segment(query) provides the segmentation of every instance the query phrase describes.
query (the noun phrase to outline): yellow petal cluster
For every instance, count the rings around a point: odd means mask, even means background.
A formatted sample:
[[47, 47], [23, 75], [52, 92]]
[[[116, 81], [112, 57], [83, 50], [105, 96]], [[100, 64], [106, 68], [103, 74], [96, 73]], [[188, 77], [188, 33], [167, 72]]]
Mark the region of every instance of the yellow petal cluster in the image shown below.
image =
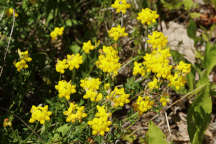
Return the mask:
[[115, 87], [113, 91], [107, 96], [107, 99], [111, 101], [114, 107], [116, 107], [121, 106], [121, 107], [130, 102], [130, 100], [128, 99], [130, 95], [129, 94], [125, 94], [124, 88], [121, 88]]
[[152, 11], [151, 9], [147, 8], [143, 9], [142, 10], [142, 11], [138, 13], [137, 20], [141, 21], [142, 24], [152, 25], [151, 24], [156, 22], [156, 20], [159, 16], [156, 11]]
[[[13, 11], [14, 9], [13, 8], [9, 8], [6, 12], [6, 15], [9, 17], [13, 16]], [[15, 10], [15, 17], [18, 17], [18, 14]]]
[[62, 74], [66, 71], [64, 70], [68, 68], [67, 60], [65, 59], [61, 60], [57, 59], [56, 67], [56, 71]]
[[112, 27], [108, 32], [109, 37], [113, 38], [116, 42], [120, 37], [122, 37], [128, 36], [128, 33], [125, 32], [125, 27], [122, 27], [119, 25], [115, 27]]
[[96, 48], [96, 46], [92, 45], [91, 41], [89, 40], [88, 42], [84, 42], [83, 45], [82, 49], [83, 49], [86, 54], [87, 54], [92, 50]]
[[141, 115], [145, 112], [146, 112], [151, 109], [154, 103], [154, 101], [150, 100], [150, 97], [149, 96], [145, 96], [143, 97], [139, 96], [135, 103], [133, 104], [135, 111], [138, 111], [139, 115]]
[[160, 77], [164, 78], [168, 78], [166, 77], [171, 73], [172, 65], [169, 64], [170, 60], [169, 62], [170, 55], [171, 57], [170, 50], [168, 49], [157, 49], [159, 50], [154, 50], [149, 54], [148, 52], [144, 57], [144, 61], [143, 63], [147, 70], [147, 72], [152, 72], [156, 74], [156, 77], [160, 78]]
[[39, 106], [37, 106], [37, 107], [33, 105], [30, 111], [32, 113], [31, 117], [29, 121], [31, 123], [35, 123], [33, 122], [38, 121], [41, 123], [39, 124], [44, 124], [46, 120], [49, 121], [50, 119], [50, 114], [51, 116], [52, 112], [48, 111], [48, 105], [43, 106], [45, 107]]
[[118, 13], [123, 12], [121, 13], [125, 14], [127, 9], [130, 8], [131, 5], [126, 2], [128, 1], [124, 0], [115, 0], [114, 4], [111, 5], [111, 7], [116, 9], [116, 13]]
[[33, 60], [31, 59], [33, 58], [29, 57], [28, 52], [28, 50], [27, 50], [23, 52], [18, 49], [18, 53], [19, 55], [20, 61], [19, 61], [15, 63], [15, 67], [16, 67], [18, 72], [19, 72], [23, 69], [29, 68], [28, 67], [27, 62], [31, 62]]
[[80, 81], [81, 82], [80, 86], [84, 89], [85, 89], [86, 92], [84, 96], [82, 97], [85, 99], [91, 98], [90, 99], [91, 101], [96, 102], [100, 101], [102, 98], [102, 94], [97, 92], [97, 90], [98, 90], [101, 83], [100, 79], [98, 78], [93, 78], [89, 77], [87, 78], [86, 78]]
[[162, 95], [160, 99], [160, 103], [163, 104], [161, 105], [165, 107], [167, 104], [168, 103], [170, 102], [169, 96], [167, 95]]
[[144, 77], [146, 72], [144, 67], [143, 64], [143, 63], [134, 62], [133, 73], [134, 77], [135, 76], [139, 74]]
[[96, 66], [104, 72], [110, 73], [112, 76], [116, 76], [118, 73], [119, 68], [120, 70], [121, 64], [120, 65], [119, 60], [118, 51], [116, 50], [111, 46], [103, 46], [102, 54], [99, 55], [98, 61], [96, 61]]
[[169, 86], [173, 86], [178, 90], [185, 85], [186, 81], [186, 76], [191, 70], [191, 65], [189, 64], [187, 64], [182, 61], [180, 61], [178, 65], [175, 67], [175, 71], [176, 70], [174, 74], [169, 76], [168, 78], [169, 82]]
[[157, 89], [159, 88], [158, 83], [158, 79], [156, 77], [152, 80], [154, 81], [149, 82], [148, 85], [148, 86], [150, 90]]
[[50, 34], [50, 36], [52, 40], [56, 40], [58, 36], [62, 36], [64, 31], [64, 27], [55, 27], [55, 28]]
[[67, 55], [67, 63], [70, 71], [71, 69], [71, 72], [74, 68], [78, 69], [81, 63], [82, 65], [83, 61], [83, 58], [79, 53], [77, 54]]
[[90, 125], [92, 129], [92, 134], [95, 135], [99, 135], [104, 136], [105, 132], [109, 132], [110, 130], [109, 126], [113, 123], [110, 120], [109, 122], [109, 117], [111, 117], [111, 113], [107, 113], [104, 107], [105, 106], [97, 106], [97, 108], [98, 112], [95, 115], [94, 119], [90, 121], [88, 121], [88, 125]]
[[71, 103], [70, 102], [70, 106], [67, 111], [64, 111], [64, 115], [66, 115], [66, 117], [67, 115], [66, 122], [71, 122], [73, 123], [78, 120], [80, 123], [83, 117], [84, 118], [88, 115], [85, 113], [84, 112], [85, 107], [83, 106], [78, 106], [77, 104]]
[[70, 95], [74, 93], [76, 93], [76, 86], [71, 84], [70, 80], [69, 82], [68, 82], [64, 80], [62, 80], [58, 82], [58, 85], [55, 85], [55, 89], [58, 90], [59, 95], [58, 93], [59, 98], [65, 97], [68, 101], [70, 99]]
[[151, 44], [153, 49], [160, 49], [164, 48], [167, 44], [168, 40], [167, 41], [167, 36], [166, 38], [162, 32], [155, 31], [151, 34], [153, 35], [148, 35], [148, 39], [150, 39], [146, 41], [150, 44]]

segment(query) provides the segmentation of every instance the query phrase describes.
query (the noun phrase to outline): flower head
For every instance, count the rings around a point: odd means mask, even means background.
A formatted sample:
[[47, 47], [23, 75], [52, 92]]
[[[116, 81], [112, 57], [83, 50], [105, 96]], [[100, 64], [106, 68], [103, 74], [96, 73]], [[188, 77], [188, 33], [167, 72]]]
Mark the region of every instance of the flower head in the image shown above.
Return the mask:
[[119, 68], [120, 70], [121, 64], [119, 62], [119, 60], [118, 51], [113, 48], [114, 47], [108, 46], [110, 47], [106, 46], [103, 46], [102, 54], [99, 55], [98, 61], [96, 61], [96, 66], [104, 72], [110, 73], [112, 76], [116, 76], [118, 73]]
[[56, 40], [58, 36], [62, 36], [64, 31], [64, 27], [55, 27], [55, 28], [50, 34], [50, 36], [52, 40]]
[[151, 109], [154, 103], [151, 99], [150, 101], [150, 97], [148, 96], [143, 97], [139, 96], [135, 103], [133, 105], [135, 110], [139, 112], [139, 115], [141, 115], [145, 112], [146, 112]]
[[76, 86], [71, 84], [71, 83], [64, 80], [62, 80], [58, 82], [58, 85], [55, 85], [55, 88], [58, 90], [59, 94], [58, 93], [59, 98], [65, 97], [68, 101], [70, 99], [70, 95], [74, 93], [76, 93], [76, 88], [75, 90]]
[[62, 61], [58, 59], [57, 58], [56, 71], [62, 74], [66, 71], [64, 70], [68, 68], [67, 60], [65, 59], [62, 60]]
[[80, 121], [83, 119], [81, 118], [85, 118], [87, 115], [88, 114], [84, 113], [84, 108], [86, 107], [82, 106], [78, 106], [77, 104], [71, 103], [70, 102], [70, 106], [67, 111], [64, 111], [64, 115], [68, 116], [67, 117], [66, 122], [70, 122], [74, 123], [76, 120]]
[[156, 11], [152, 11], [151, 9], [147, 8], [143, 9], [142, 10], [139, 14], [138, 12], [138, 15], [137, 20], [140, 20], [142, 24], [148, 24], [149, 25], [156, 22], [156, 20], [159, 16]]
[[117, 27], [113, 27], [108, 31], [109, 37], [113, 38], [116, 42], [120, 37], [122, 37], [128, 36], [128, 33], [125, 32], [125, 27], [121, 27], [119, 24]]
[[95, 114], [95, 118], [93, 120], [89, 121], [88, 122], [88, 126], [89, 124], [92, 128], [93, 129], [92, 132], [93, 135], [99, 135], [104, 136], [105, 132], [111, 131], [110, 130], [109, 126], [113, 123], [107, 119], [109, 119], [110, 116], [111, 118], [111, 113], [107, 113], [104, 107], [105, 106], [97, 106], [97, 110], [99, 111]]
[[128, 1], [124, 0], [115, 0], [114, 4], [111, 5], [111, 7], [116, 9], [116, 13], [118, 13], [123, 12], [121, 13], [125, 14], [127, 9], [130, 8], [131, 5], [126, 2]]
[[151, 34], [153, 35], [148, 35], [149, 40], [147, 42], [152, 45], [152, 48], [155, 49], [160, 49], [164, 48], [167, 44], [168, 40], [167, 41], [167, 36], [166, 38], [162, 32], [155, 31]]
[[82, 65], [83, 61], [82, 55], [81, 57], [79, 53], [77, 54], [67, 55], [67, 63], [69, 67], [69, 71], [70, 69], [71, 71], [75, 68], [78, 69], [81, 63]]
[[41, 123], [39, 124], [44, 124], [47, 119], [49, 122], [50, 118], [50, 114], [51, 116], [52, 112], [48, 111], [48, 105], [43, 106], [45, 107], [39, 106], [37, 106], [37, 107], [33, 105], [30, 112], [32, 113], [32, 115], [29, 121], [31, 123], [36, 122], [34, 121], [38, 121]]
[[13, 10], [16, 18], [17, 16], [18, 18], [18, 13], [12, 8], [10, 8], [6, 11], [6, 15], [9, 17], [13, 16]]
[[83, 49], [86, 54], [87, 54], [92, 50], [96, 48], [96, 46], [92, 45], [91, 41], [89, 40], [88, 42], [84, 42], [83, 45], [82, 49]]
[[114, 107], [116, 107], [121, 106], [121, 107], [130, 102], [129, 97], [130, 95], [129, 94], [125, 94], [124, 89], [125, 88], [121, 88], [115, 87], [113, 91], [107, 96], [107, 99], [111, 101], [113, 103]]

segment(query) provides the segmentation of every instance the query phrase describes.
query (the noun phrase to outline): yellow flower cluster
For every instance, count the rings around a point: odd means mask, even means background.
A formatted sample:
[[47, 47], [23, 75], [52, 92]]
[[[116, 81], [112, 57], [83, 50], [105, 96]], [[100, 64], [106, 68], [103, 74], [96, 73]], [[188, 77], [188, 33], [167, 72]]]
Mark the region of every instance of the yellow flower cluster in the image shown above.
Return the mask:
[[133, 73], [134, 77], [135, 76], [139, 74], [143, 77], [144, 77], [146, 72], [144, 68], [143, 63], [134, 62]]
[[158, 83], [158, 79], [156, 78], [154, 78], [153, 81], [149, 82], [148, 85], [149, 89], [151, 90], [159, 88]]
[[48, 110], [48, 105], [43, 106], [45, 107], [39, 106], [37, 106], [37, 107], [33, 105], [30, 111], [32, 114], [31, 118], [30, 118], [29, 122], [32, 123], [36, 121], [38, 121], [41, 123], [39, 124], [44, 124], [47, 119], [49, 121], [50, 119], [50, 115], [53, 113], [49, 111]]
[[83, 62], [83, 58], [79, 53], [77, 54], [67, 55], [67, 63], [70, 71], [71, 69], [71, 72], [74, 68], [78, 69], [80, 64], [84, 63]]
[[109, 73], [113, 76], [116, 76], [118, 73], [119, 68], [120, 70], [121, 64], [120, 65], [119, 60], [118, 51], [116, 50], [111, 46], [103, 46], [102, 54], [99, 55], [98, 61], [96, 61], [96, 66], [104, 72], [108, 72]]
[[111, 131], [110, 130], [109, 126], [113, 123], [110, 120], [109, 122], [109, 117], [111, 117], [111, 113], [107, 113], [104, 107], [105, 106], [97, 106], [97, 108], [98, 112], [95, 114], [95, 118], [93, 120], [89, 121], [88, 122], [88, 126], [89, 124], [92, 128], [93, 129], [92, 132], [93, 135], [99, 135], [104, 136], [105, 132]]
[[166, 46], [168, 41], [167, 38], [167, 36], [166, 38], [162, 32], [155, 31], [151, 34], [153, 35], [148, 35], [149, 40], [147, 42], [152, 45], [153, 50], [154, 49], [158, 48], [156, 49], [161, 49], [165, 47]]
[[[171, 56], [169, 48], [166, 48], [167, 42], [167, 38], [160, 32], [154, 31], [153, 34], [148, 36], [149, 40], [147, 42], [152, 45], [152, 49], [153, 48], [151, 53], [147, 53], [143, 58], [144, 59], [143, 63], [140, 63], [134, 62], [133, 75], [141, 74], [144, 78], [145, 72], [151, 72], [155, 74], [153, 81], [149, 82], [148, 85], [149, 89], [151, 90], [159, 88], [158, 84], [158, 80], [161, 78], [168, 80], [169, 82], [168, 86], [174, 86], [177, 90], [181, 87], [183, 87], [186, 82], [185, 78], [186, 76], [190, 71], [190, 64], [187, 64], [182, 61], [175, 67], [170, 64], [170, 58]], [[175, 73], [173, 75], [172, 72], [174, 69]]]
[[159, 49], [157, 50], [153, 50], [150, 54], [146, 54], [144, 57], [144, 61], [143, 63], [147, 70], [147, 72], [151, 72], [155, 73], [158, 78], [163, 77], [161, 78], [165, 78], [171, 73], [172, 65], [169, 65], [169, 58], [171, 55], [169, 49]]
[[70, 95], [74, 93], [76, 93], [76, 86], [71, 84], [71, 82], [68, 82], [64, 80], [62, 80], [58, 82], [58, 85], [55, 85], [55, 89], [58, 90], [59, 95], [58, 93], [59, 98], [65, 97], [68, 101], [70, 99]]
[[67, 55], [67, 59], [65, 59], [61, 60], [57, 59], [56, 67], [56, 71], [62, 74], [65, 72], [65, 69], [69, 68], [70, 71], [71, 69], [71, 72], [74, 68], [78, 69], [81, 63], [82, 65], [83, 61], [82, 55], [81, 57], [79, 53], [77, 54]]
[[68, 68], [67, 60], [65, 59], [61, 60], [57, 59], [56, 70], [58, 72], [62, 74], [66, 71], [64, 70]]
[[122, 27], [119, 25], [115, 27], [112, 27], [108, 32], [109, 37], [113, 38], [116, 42], [120, 37], [122, 37], [128, 36], [128, 33], [125, 32], [125, 27]]
[[67, 122], [71, 122], [73, 123], [77, 120], [79, 120], [80, 123], [83, 117], [84, 119], [87, 115], [88, 114], [84, 113], [84, 108], [86, 107], [82, 106], [78, 106], [77, 104], [71, 103], [70, 102], [70, 106], [67, 111], [64, 111], [64, 115], [65, 115], [67, 116], [66, 121]]
[[18, 14], [13, 8], [9, 8], [6, 12], [6, 15], [9, 17], [13, 16], [13, 10], [16, 12], [14, 13], [16, 18], [17, 16], [18, 18]]
[[152, 11], [151, 9], [147, 8], [143, 9], [142, 10], [142, 11], [138, 13], [137, 20], [140, 20], [142, 24], [146, 24], [147, 22], [147, 25], [151, 25], [151, 24], [156, 22], [156, 20], [159, 16], [156, 11]]
[[154, 101], [150, 100], [150, 97], [149, 96], [145, 96], [144, 98], [140, 96], [139, 96], [135, 103], [133, 104], [135, 111], [138, 111], [139, 115], [141, 115], [145, 112], [146, 112], [151, 109], [154, 103]]
[[162, 95], [160, 99], [160, 103], [163, 104], [161, 105], [165, 107], [167, 104], [168, 103], [170, 102], [169, 96], [167, 95]]
[[128, 99], [130, 95], [129, 94], [125, 94], [124, 88], [121, 88], [115, 87], [113, 91], [107, 96], [107, 99], [111, 101], [112, 102], [114, 107], [122, 106], [120, 107], [125, 106], [123, 105], [130, 102], [130, 100]]
[[100, 79], [98, 78], [92, 78], [90, 77], [85, 79], [80, 81], [81, 82], [80, 86], [84, 89], [85, 89], [86, 93], [83, 97], [85, 99], [91, 98], [90, 99], [91, 101], [96, 102], [100, 101], [102, 98], [102, 94], [97, 92], [97, 90], [98, 90], [101, 83]]
[[96, 48], [96, 46], [92, 45], [91, 41], [89, 40], [88, 42], [84, 42], [83, 45], [82, 49], [83, 49], [86, 54], [87, 54], [92, 50]]
[[64, 31], [64, 27], [55, 27], [54, 32], [53, 30], [50, 34], [50, 36], [52, 40], [56, 40], [58, 36], [62, 36]]
[[169, 75], [168, 78], [169, 82], [170, 80], [169, 86], [174, 86], [177, 90], [181, 88], [179, 87], [183, 87], [186, 82], [186, 75], [190, 72], [191, 68], [191, 65], [189, 64], [187, 64], [182, 61], [180, 61], [180, 63], [175, 67], [176, 71], [173, 75]]
[[123, 12], [121, 13], [125, 14], [127, 9], [130, 8], [131, 5], [126, 2], [128, 1], [124, 0], [115, 0], [114, 4], [111, 5], [111, 7], [116, 9], [116, 13], [118, 13]]
[[31, 62], [32, 61], [32, 57], [31, 59], [28, 54], [28, 50], [27, 50], [23, 52], [18, 49], [18, 52], [20, 59], [21, 60], [15, 63], [15, 67], [16, 67], [18, 72], [19, 72], [23, 69], [29, 68], [28, 67], [27, 62]]

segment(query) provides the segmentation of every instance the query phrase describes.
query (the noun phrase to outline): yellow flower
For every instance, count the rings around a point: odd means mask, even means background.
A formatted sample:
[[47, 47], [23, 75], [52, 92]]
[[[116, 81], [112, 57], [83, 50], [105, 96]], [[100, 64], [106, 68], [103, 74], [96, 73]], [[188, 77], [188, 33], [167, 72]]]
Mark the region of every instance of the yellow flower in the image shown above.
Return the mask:
[[[12, 8], [10, 8], [6, 11], [6, 15], [9, 17], [13, 16], [13, 10], [16, 11]], [[15, 17], [18, 17], [18, 13], [15, 12]]]
[[56, 40], [58, 36], [62, 36], [64, 31], [64, 27], [55, 27], [55, 28], [50, 34], [50, 36], [52, 40]]
[[46, 120], [49, 121], [50, 119], [50, 114], [51, 116], [52, 112], [48, 111], [48, 105], [43, 106], [45, 107], [39, 106], [37, 107], [33, 105], [30, 112], [32, 113], [32, 115], [29, 121], [31, 123], [36, 122], [34, 121], [38, 121], [41, 123], [39, 124], [44, 124]]
[[185, 77], [186, 76], [184, 76], [177, 72], [178, 73], [176, 73], [173, 75], [169, 75], [169, 77], [167, 79], [169, 80], [169, 84], [167, 85], [171, 86], [173, 86], [177, 89], [175, 90], [178, 90], [185, 85], [186, 82]]
[[26, 60], [24, 61], [29, 62], [33, 61], [32, 60], [32, 59], [33, 58], [29, 57], [28, 52], [28, 50], [27, 50], [23, 52], [19, 49], [18, 48], [18, 52], [20, 59]]
[[162, 95], [160, 99], [160, 103], [163, 104], [161, 105], [165, 107], [167, 104], [168, 103], [170, 102], [169, 96], [167, 95]]
[[69, 68], [71, 71], [75, 68], [78, 69], [80, 64], [84, 63], [83, 62], [83, 60], [82, 55], [81, 57], [79, 53], [77, 54], [67, 55], [67, 63], [69, 67]]
[[105, 106], [97, 106], [97, 108], [98, 112], [95, 114], [95, 118], [93, 120], [89, 121], [88, 120], [88, 125], [90, 125], [92, 129], [92, 134], [95, 135], [99, 135], [104, 136], [105, 132], [111, 131], [110, 130], [109, 126], [113, 123], [107, 119], [109, 119], [110, 116], [111, 118], [111, 113], [107, 113], [104, 107]]
[[19, 72], [23, 69], [24, 69], [28, 68], [28, 64], [27, 66], [25, 59], [24, 61], [23, 59], [15, 63], [15, 67], [16, 67], [18, 72]]
[[107, 90], [111, 89], [110, 88], [110, 83], [105, 83], [104, 85], [104, 89]]
[[114, 4], [111, 5], [111, 7], [116, 9], [116, 13], [118, 13], [123, 12], [121, 13], [125, 14], [127, 9], [130, 8], [130, 4], [128, 4], [126, 0], [115, 0]]
[[58, 85], [55, 85], [55, 89], [57, 89], [59, 93], [59, 95], [58, 93], [59, 98], [65, 97], [68, 101], [70, 99], [70, 95], [74, 93], [76, 93], [76, 86], [71, 84], [71, 83], [64, 80], [62, 80], [58, 82]]
[[119, 62], [119, 58], [118, 53], [115, 49], [110, 46], [109, 47], [107, 46], [103, 46], [103, 51], [101, 55], [100, 53], [98, 60], [96, 62], [96, 66], [104, 72], [110, 73], [112, 76], [116, 76], [118, 73], [119, 68], [120, 70], [121, 64]]
[[122, 37], [128, 36], [128, 33], [125, 32], [125, 27], [120, 28], [122, 27], [119, 25], [116, 27], [112, 27], [111, 30], [108, 31], [108, 32], [109, 37], [113, 38], [116, 42], [120, 37]]
[[191, 64], [188, 64], [182, 61], [181, 60], [177, 66], [176, 65], [176, 70], [180, 71], [183, 75], [185, 75], [189, 73], [190, 73], [191, 69]]
[[144, 67], [142, 63], [134, 62], [133, 73], [134, 77], [135, 76], [139, 74], [144, 77], [146, 72], [145, 71]]
[[66, 122], [70, 122], [74, 123], [77, 119], [79, 122], [83, 119], [81, 118], [85, 118], [87, 115], [88, 114], [84, 113], [84, 108], [86, 107], [82, 106], [78, 106], [77, 104], [71, 103], [70, 102], [70, 106], [67, 111], [64, 111], [64, 115], [68, 116], [67, 117]]
[[96, 102], [100, 101], [102, 98], [102, 94], [97, 92], [97, 90], [98, 90], [101, 83], [100, 79], [98, 78], [94, 78], [88, 77], [90, 78], [84, 78], [86, 79], [79, 81], [81, 82], [80, 86], [84, 89], [85, 89], [86, 93], [83, 97], [85, 99], [91, 98], [90, 99], [91, 101]]
[[151, 109], [154, 103], [152, 100], [151, 101], [149, 96], [145, 96], [144, 98], [140, 96], [139, 96], [135, 103], [133, 105], [135, 110], [139, 112], [139, 115], [141, 115], [145, 112], [146, 112]]
[[147, 71], [147, 72], [151, 72], [155, 73], [157, 78], [163, 77], [161, 78], [167, 78], [167, 76], [171, 73], [172, 65], [169, 64], [170, 60], [169, 62], [169, 58], [171, 55], [169, 49], [159, 49], [157, 50], [153, 50], [149, 55], [148, 53], [144, 56], [144, 60], [143, 65], [146, 67]]
[[88, 54], [90, 51], [91, 50], [95, 49], [97, 47], [93, 45], [92, 44], [90, 40], [88, 42], [84, 42], [83, 45], [82, 49], [83, 49], [86, 54]]
[[65, 59], [62, 60], [62, 61], [58, 59], [57, 58], [56, 71], [62, 74], [66, 71], [64, 70], [68, 68], [67, 60]]
[[89, 77], [87, 78], [86, 78], [80, 81], [82, 83], [79, 85], [87, 91], [88, 90], [98, 90], [101, 83], [100, 79], [98, 78], [93, 78]]
[[137, 20], [140, 20], [142, 24], [146, 24], [147, 23], [149, 25], [156, 22], [156, 20], [159, 16], [156, 11], [152, 11], [151, 9], [147, 8], [143, 9], [142, 10], [139, 14], [138, 12], [138, 15]]
[[160, 49], [164, 48], [167, 44], [168, 40], [167, 41], [167, 36], [166, 38], [162, 32], [155, 31], [151, 34], [153, 35], [148, 35], [149, 40], [147, 42], [152, 45], [152, 48], [155, 49]]
[[129, 94], [125, 94], [124, 89], [125, 88], [120, 88], [120, 89], [117, 87], [115, 87], [113, 91], [107, 96], [107, 99], [111, 101], [112, 102], [114, 107], [116, 107], [121, 106], [121, 107], [130, 102], [130, 100], [128, 99], [130, 95]]
[[151, 90], [159, 88], [158, 83], [158, 79], [156, 78], [154, 78], [153, 81], [149, 82], [148, 85], [149, 89]]

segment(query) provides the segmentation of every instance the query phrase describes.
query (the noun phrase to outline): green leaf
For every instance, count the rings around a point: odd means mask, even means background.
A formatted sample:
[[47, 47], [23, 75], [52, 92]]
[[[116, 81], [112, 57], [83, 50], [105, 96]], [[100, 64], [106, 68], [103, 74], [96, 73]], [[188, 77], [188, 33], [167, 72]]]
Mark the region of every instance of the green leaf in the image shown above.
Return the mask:
[[197, 28], [195, 21], [191, 19], [189, 22], [189, 24], [187, 28], [187, 33], [190, 38], [195, 39], [196, 38], [196, 34]]
[[201, 75], [201, 78], [197, 84], [197, 87], [204, 85], [200, 92], [196, 97], [194, 101], [190, 107], [189, 110], [187, 118], [188, 130], [189, 135], [191, 143], [194, 144], [202, 144], [203, 142], [204, 131], [205, 131], [209, 123], [211, 118], [212, 106], [212, 101], [210, 95], [210, 89], [208, 75], [207, 71], [203, 71]]
[[66, 19], [66, 26], [67, 26], [71, 27], [72, 25], [72, 20], [68, 19], [67, 21]]
[[206, 49], [204, 59], [204, 65], [207, 71], [207, 75], [209, 75], [212, 70], [216, 65], [216, 45], [210, 45], [210, 44], [206, 46]]
[[191, 18], [195, 19], [200, 17], [200, 13], [194, 12], [193, 12], [189, 14], [191, 17]]
[[59, 132], [63, 135], [61, 136], [65, 136], [71, 128], [72, 127], [67, 124], [64, 124], [64, 125], [58, 128], [57, 131], [58, 132]]
[[74, 53], [77, 54], [75, 53], [79, 53], [80, 49], [80, 46], [77, 44], [72, 44], [69, 49]]
[[186, 10], [189, 10], [197, 6], [195, 4], [193, 1], [193, 0], [183, 0], [183, 3]]
[[150, 144], [168, 144], [166, 140], [166, 138], [162, 131], [151, 121], [149, 124], [148, 128], [147, 137], [147, 143]]

